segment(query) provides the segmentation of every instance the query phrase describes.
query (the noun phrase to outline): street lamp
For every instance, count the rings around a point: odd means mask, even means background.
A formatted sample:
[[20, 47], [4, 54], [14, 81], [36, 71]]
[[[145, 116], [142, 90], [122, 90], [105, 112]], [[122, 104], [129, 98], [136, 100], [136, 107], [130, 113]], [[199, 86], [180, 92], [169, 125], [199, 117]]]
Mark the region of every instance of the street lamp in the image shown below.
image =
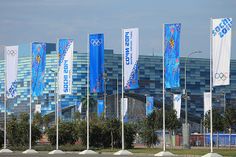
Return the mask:
[[107, 109], [106, 96], [107, 95], [106, 90], [106, 84], [108, 80], [109, 82], [109, 79], [107, 79], [107, 73], [105, 72], [103, 73], [104, 85], [104, 117], [106, 120], [107, 113]]
[[187, 62], [189, 57], [194, 54], [201, 53], [203, 52], [200, 51], [196, 51], [189, 53], [185, 60], [185, 87], [183, 92], [185, 100], [185, 123], [183, 125], [183, 145], [185, 148], [189, 148], [189, 126], [188, 122], [187, 107], [187, 101], [188, 97], [187, 90], [187, 81], [186, 76], [187, 72], [186, 74], [187, 68]]
[[57, 116], [56, 108], [57, 98], [57, 93], [56, 88], [57, 90], [56, 83], [57, 72], [51, 69], [49, 70], [54, 73], [54, 83], [55, 87], [54, 94], [55, 108], [55, 124], [56, 126]]
[[57, 75], [58, 77], [58, 72], [54, 71], [55, 70], [50, 69], [51, 72], [53, 72], [55, 76], [54, 75], [55, 85], [55, 93], [54, 91], [55, 97], [55, 114], [56, 130], [56, 149], [48, 153], [51, 154], [64, 154], [64, 152], [60, 150], [59, 149], [59, 131], [58, 124], [59, 118], [58, 114], [59, 106], [58, 99], [59, 101], [58, 96], [58, 82]]
[[118, 74], [117, 77], [117, 81], [116, 79], [117, 83], [117, 119], [119, 119], [119, 86], [118, 82], [119, 84], [118, 79]]
[[224, 108], [224, 114], [226, 111], [226, 95], [224, 94], [227, 94], [223, 91], [222, 93], [224, 97], [224, 106], [223, 104]]

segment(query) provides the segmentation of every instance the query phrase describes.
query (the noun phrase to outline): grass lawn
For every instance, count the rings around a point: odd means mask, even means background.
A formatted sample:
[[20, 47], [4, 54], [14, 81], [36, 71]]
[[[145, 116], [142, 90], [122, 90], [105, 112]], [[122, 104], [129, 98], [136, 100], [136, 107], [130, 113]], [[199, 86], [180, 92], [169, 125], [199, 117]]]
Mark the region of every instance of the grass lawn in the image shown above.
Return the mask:
[[[177, 155], [203, 155], [208, 153], [211, 151], [208, 149], [198, 148], [194, 148], [192, 149], [188, 149], [190, 150], [184, 149], [167, 149], [167, 151], [169, 151]], [[159, 148], [135, 148], [133, 149], [128, 150], [132, 152], [132, 153], [136, 153], [155, 154], [163, 150]], [[227, 156], [236, 157], [236, 150], [235, 148], [233, 149], [214, 149], [214, 152], [220, 154], [224, 156]], [[119, 150], [119, 149], [102, 149], [98, 151], [102, 153], [107, 152], [115, 152]]]

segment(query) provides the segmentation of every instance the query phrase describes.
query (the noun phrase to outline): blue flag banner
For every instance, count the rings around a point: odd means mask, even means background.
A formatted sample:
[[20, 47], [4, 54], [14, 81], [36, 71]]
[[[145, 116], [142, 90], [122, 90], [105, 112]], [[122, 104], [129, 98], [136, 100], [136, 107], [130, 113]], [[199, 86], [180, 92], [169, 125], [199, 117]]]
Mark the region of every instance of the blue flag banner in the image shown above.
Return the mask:
[[32, 96], [40, 96], [43, 94], [44, 84], [45, 67], [46, 63], [46, 43], [43, 43], [35, 42], [33, 43], [32, 44], [32, 79]]
[[164, 50], [165, 48], [164, 55], [164, 62], [165, 84], [165, 88], [175, 88], [180, 87], [180, 70], [179, 66], [180, 62], [180, 51], [180, 36], [181, 24], [179, 23], [175, 24], [165, 24], [164, 33]]
[[101, 117], [104, 112], [104, 100], [97, 100], [97, 116], [100, 117]]
[[104, 81], [103, 77], [104, 69], [104, 35], [102, 34], [91, 34], [89, 37], [89, 43], [90, 61], [90, 83], [90, 93], [103, 93], [104, 91]]
[[146, 99], [146, 116], [147, 116], [153, 112], [154, 104], [154, 98], [151, 96], [147, 96]]

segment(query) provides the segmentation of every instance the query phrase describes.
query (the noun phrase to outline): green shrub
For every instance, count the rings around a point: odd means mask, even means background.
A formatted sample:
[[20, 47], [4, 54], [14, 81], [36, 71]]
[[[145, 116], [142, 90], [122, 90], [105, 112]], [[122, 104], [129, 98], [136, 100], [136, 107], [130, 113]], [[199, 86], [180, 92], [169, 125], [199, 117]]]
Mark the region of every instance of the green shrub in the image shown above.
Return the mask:
[[[7, 136], [10, 145], [13, 146], [28, 146], [29, 144], [29, 116], [27, 113], [23, 113], [20, 115], [20, 119], [21, 120], [17, 121], [16, 117], [12, 117], [10, 121], [7, 124]], [[35, 145], [37, 140], [39, 140], [41, 137], [41, 133], [39, 127], [36, 126], [32, 124], [32, 128], [31, 126], [32, 132], [32, 140], [31, 138], [32, 145]]]
[[[59, 144], [62, 145], [69, 144], [73, 144], [77, 141], [78, 137], [78, 134], [77, 127], [76, 123], [72, 122], [61, 122], [58, 127], [59, 131]], [[56, 143], [56, 126], [53, 126], [47, 130], [47, 132], [48, 138], [52, 145], [55, 145]]]
[[4, 142], [4, 133], [1, 129], [0, 132], [0, 144], [1, 148]]
[[[100, 119], [92, 119], [90, 122], [90, 146], [95, 147], [103, 147], [101, 148], [113, 147], [120, 148], [121, 146], [121, 123], [119, 120], [115, 119], [108, 120]], [[125, 124], [125, 147], [128, 148], [132, 148], [135, 134], [134, 126], [131, 124], [126, 123], [128, 124]], [[85, 146], [87, 141], [87, 133], [86, 129], [87, 129], [86, 121], [84, 121], [80, 123], [80, 125], [79, 136], [83, 145]]]

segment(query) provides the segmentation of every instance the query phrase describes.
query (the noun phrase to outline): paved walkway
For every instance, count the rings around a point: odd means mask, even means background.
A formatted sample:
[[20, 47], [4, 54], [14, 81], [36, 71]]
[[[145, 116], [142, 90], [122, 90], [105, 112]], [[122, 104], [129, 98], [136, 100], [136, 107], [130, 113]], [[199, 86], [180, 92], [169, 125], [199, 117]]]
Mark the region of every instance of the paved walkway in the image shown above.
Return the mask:
[[[53, 156], [60, 157], [79, 157], [77, 156], [84, 157], [97, 157], [95, 156], [102, 157], [116, 157], [111, 153], [100, 154], [94, 155], [81, 155], [77, 152], [67, 152], [66, 154], [60, 155], [49, 155], [48, 152], [40, 152], [37, 154], [22, 154], [22, 152], [14, 152], [10, 154], [0, 154], [0, 157], [55, 157]], [[135, 154], [130, 157], [148, 157], [146, 156], [150, 157], [155, 155], [151, 154], [143, 154], [139, 153], [141, 154]], [[177, 157], [187, 157], [187, 156], [174, 156]], [[199, 157], [197, 156], [191, 156], [192, 157]], [[124, 156], [120, 156], [118, 157], [122, 157]], [[188, 157], [191, 157], [189, 156]]]

